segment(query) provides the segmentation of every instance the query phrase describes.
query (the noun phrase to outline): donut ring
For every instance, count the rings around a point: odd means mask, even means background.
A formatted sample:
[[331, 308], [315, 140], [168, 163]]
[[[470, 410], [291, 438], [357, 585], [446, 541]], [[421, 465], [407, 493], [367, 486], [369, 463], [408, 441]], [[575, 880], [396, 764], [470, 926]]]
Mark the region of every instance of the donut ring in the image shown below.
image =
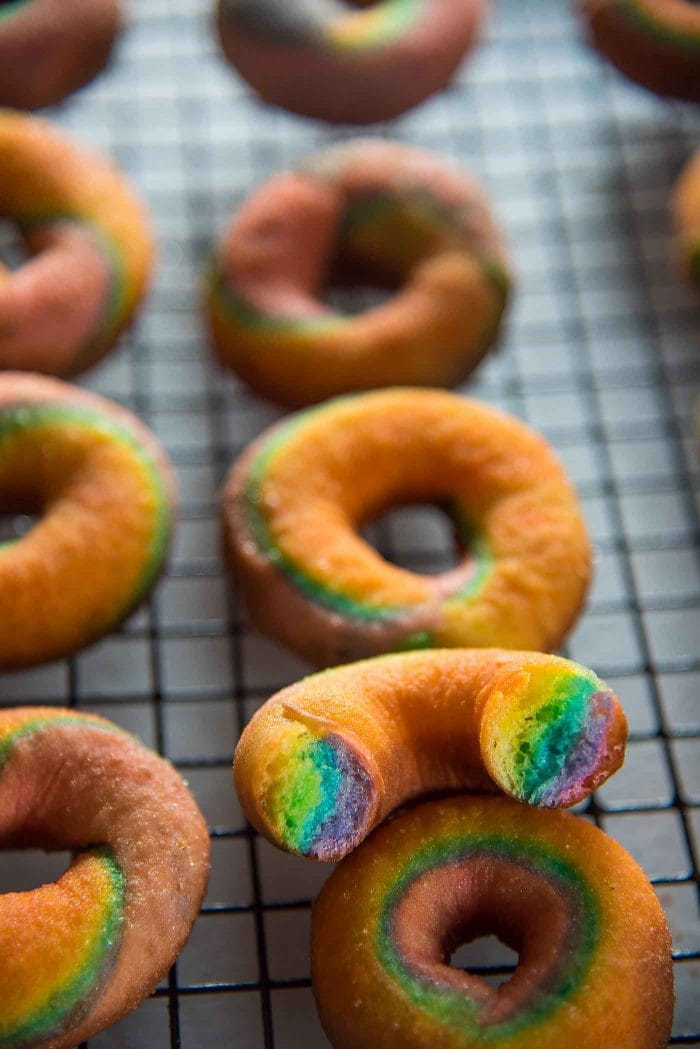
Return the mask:
[[74, 375], [91, 366], [113, 347], [120, 333], [130, 323], [146, 289], [153, 259], [153, 245], [146, 214], [119, 172], [99, 156], [79, 149], [42, 120], [0, 110], [0, 215], [15, 221], [32, 259], [12, 274], [0, 266], [0, 368], [28, 370], [61, 375]]
[[40, 510], [42, 517], [25, 537], [0, 545], [0, 669], [23, 667], [65, 656], [97, 639], [129, 614], [147, 594], [165, 562], [173, 521], [175, 492], [171, 466], [155, 437], [132, 414], [103, 398], [48, 378], [22, 374], [0, 374], [0, 492], [5, 510]]
[[332, 122], [361, 124], [390, 119], [421, 103], [448, 83], [467, 51], [474, 45], [485, 13], [485, 0], [361, 0], [356, 11], [340, 0], [311, 0], [291, 5], [282, 0], [217, 0], [217, 26], [225, 56], [265, 101], [302, 115]]
[[[510, 284], [503, 243], [480, 187], [433, 155], [396, 143], [360, 140], [319, 153], [296, 172], [277, 176], [258, 189], [235, 217], [219, 245], [207, 287], [206, 308], [214, 347], [221, 362], [270, 400], [302, 407], [345, 392], [394, 385], [455, 385], [473, 370], [498, 336]], [[320, 297], [330, 267], [377, 276], [377, 282], [403, 286], [384, 304], [351, 317], [330, 309]]]
[[695, 3], [685, 0], [580, 0], [584, 15], [588, 20], [594, 45], [628, 78], [658, 94], [691, 101], [700, 101], [700, 11]]
[[681, 257], [684, 267], [695, 282], [700, 284], [700, 150], [698, 150], [681, 174], [674, 192], [674, 210]]
[[250, 822], [276, 846], [316, 859], [335, 861], [357, 846], [386, 816], [409, 799], [445, 789], [501, 790], [520, 800], [546, 807], [567, 807], [582, 801], [623, 763], [627, 725], [618, 699], [594, 673], [568, 660], [539, 654], [482, 649], [422, 652], [381, 657], [316, 674], [275, 694], [254, 716], [243, 733], [236, 752], [235, 777], [238, 796]]
[[[321, 892], [312, 916], [312, 983], [322, 1023], [334, 1049], [478, 1049], [496, 1045], [509, 1049], [600, 1049], [665, 1049], [671, 1027], [673, 992], [670, 937], [661, 906], [643, 871], [621, 846], [591, 824], [567, 813], [533, 810], [505, 798], [457, 797], [419, 806], [384, 826], [338, 867]], [[521, 954], [514, 977], [496, 989], [479, 977], [450, 966], [449, 957], [458, 945], [492, 932]]]
[[[268, 430], [247, 449], [232, 471], [223, 492], [225, 547], [255, 625], [319, 667], [405, 648], [494, 646], [538, 650], [556, 649], [582, 607], [590, 575], [590, 547], [577, 500], [559, 462], [544, 439], [513, 418], [472, 400], [434, 390], [391, 390], [340, 399], [305, 412]], [[440, 503], [450, 514], [465, 555], [460, 567], [438, 576], [421, 576], [388, 563], [357, 534], [359, 526], [393, 506], [409, 502]]]
[[115, 39], [121, 28], [121, 13], [119, 0], [4, 0], [0, 6], [0, 105], [20, 109], [34, 109], [55, 104], [93, 79], [107, 63]]
[[209, 874], [209, 840], [206, 825], [183, 780], [173, 767], [116, 726], [100, 717], [54, 708], [0, 710], [0, 843], [3, 848], [69, 848], [77, 853], [69, 870], [56, 882], [31, 891], [0, 895], [0, 1048], [9, 1049], [69, 1049], [98, 1033], [133, 1009], [159, 984], [186, 942], [203, 898]]

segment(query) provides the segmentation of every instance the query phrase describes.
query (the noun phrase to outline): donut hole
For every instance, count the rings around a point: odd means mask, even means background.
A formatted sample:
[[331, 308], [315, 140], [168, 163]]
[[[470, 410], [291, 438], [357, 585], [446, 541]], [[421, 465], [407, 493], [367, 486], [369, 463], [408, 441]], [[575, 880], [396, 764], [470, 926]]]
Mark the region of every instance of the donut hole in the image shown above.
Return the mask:
[[495, 989], [506, 983], [511, 977], [519, 962], [519, 954], [495, 935], [491, 934], [468, 940], [455, 948], [449, 960], [451, 967], [481, 978], [490, 986]]
[[17, 541], [25, 537], [40, 519], [41, 515], [33, 510], [26, 512], [4, 512], [0, 505], [0, 545]]
[[[17, 228], [13, 223], [0, 219], [0, 267], [4, 266], [12, 270], [18, 269], [28, 260], [29, 256], [26, 245]], [[8, 0], [0, 0], [0, 11], [4, 5]], [[9, 0], [11, 4], [13, 0]]]
[[70, 867], [72, 860], [72, 853], [59, 851], [48, 853], [37, 849], [3, 850], [0, 868], [0, 895], [12, 892], [28, 892], [54, 882], [63, 876]]
[[396, 506], [365, 523], [361, 530], [362, 537], [374, 546], [384, 559], [399, 567], [426, 575], [440, 575], [462, 566], [474, 554], [473, 545], [465, 530], [460, 530], [447, 504], [442, 506], [435, 504], [407, 503]]

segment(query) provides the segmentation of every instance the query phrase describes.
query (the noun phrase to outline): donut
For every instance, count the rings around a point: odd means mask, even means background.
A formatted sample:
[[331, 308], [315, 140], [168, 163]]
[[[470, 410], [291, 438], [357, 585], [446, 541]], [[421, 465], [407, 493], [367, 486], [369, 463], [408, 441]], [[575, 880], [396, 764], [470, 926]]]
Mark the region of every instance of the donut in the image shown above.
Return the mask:
[[479, 649], [418, 652], [384, 656], [319, 673], [280, 691], [258, 710], [240, 738], [235, 760], [235, 781], [239, 798], [249, 821], [277, 847], [318, 860], [338, 861], [390, 813], [409, 799], [445, 789], [501, 790], [522, 801], [545, 807], [568, 807], [583, 800], [623, 764], [627, 723], [617, 697], [592, 671], [567, 660], [536, 653]]
[[485, 14], [486, 0], [360, 0], [355, 10], [342, 0], [306, 0], [292, 5], [284, 0], [218, 0], [216, 21], [224, 54], [264, 101], [302, 115], [331, 122], [363, 124], [390, 119], [418, 105], [449, 82], [463, 58], [475, 42]]
[[0, 367], [68, 376], [84, 371], [108, 352], [132, 319], [144, 295], [152, 266], [153, 244], [146, 213], [119, 172], [99, 156], [78, 148], [43, 120], [0, 110], [0, 216], [15, 222], [31, 259], [12, 272], [0, 266]]
[[[294, 416], [263, 433], [243, 454], [228, 477], [223, 494], [224, 541], [227, 557], [240, 584], [252, 623], [318, 667], [391, 651], [435, 647], [501, 647], [551, 651], [559, 645], [582, 607], [590, 575], [590, 548], [579, 505], [562, 468], [545, 440], [515, 419], [478, 402], [440, 391], [410, 389], [382, 391], [338, 399]], [[459, 567], [435, 577], [416, 574], [385, 561], [358, 533], [359, 526], [399, 503], [437, 503], [451, 516], [463, 555]]]
[[700, 101], [700, 11], [694, 0], [579, 0], [588, 23], [593, 42], [597, 49], [631, 80], [658, 94], [691, 101]]
[[201, 904], [209, 874], [209, 836], [202, 816], [178, 771], [121, 729], [100, 717], [57, 708], [0, 709], [0, 847], [73, 850], [72, 865], [58, 881], [30, 891], [0, 895], [0, 1048], [14, 1049], [70, 1049], [108, 1027], [137, 1006], [160, 982], [185, 944]]
[[38, 511], [40, 518], [25, 536], [0, 545], [0, 669], [18, 668], [65, 656], [97, 639], [124, 618], [144, 599], [164, 564], [173, 522], [175, 491], [170, 463], [155, 438], [132, 414], [103, 398], [49, 378], [21, 373], [0, 373], [0, 489], [4, 511]]
[[[278, 175], [257, 190], [234, 218], [221, 240], [207, 282], [205, 304], [213, 346], [219, 359], [259, 393], [285, 405], [305, 406], [335, 395], [389, 385], [455, 385], [471, 372], [497, 339], [508, 296], [510, 277], [503, 241], [479, 186], [432, 154], [397, 143], [359, 140], [321, 152], [292, 173]], [[347, 283], [358, 273], [394, 290], [381, 305], [351, 316], [332, 309], [322, 301], [323, 285], [334, 268]]]
[[700, 285], [700, 150], [698, 150], [682, 172], [674, 191], [674, 211], [681, 259], [685, 269], [696, 283]]
[[0, 105], [21, 109], [34, 109], [55, 104], [93, 79], [107, 63], [115, 39], [121, 28], [121, 14], [119, 0], [0, 0]]
[[[460, 797], [422, 804], [379, 829], [335, 870], [312, 910], [312, 984], [322, 1024], [334, 1049], [481, 1049], [493, 1045], [509, 1049], [601, 1049], [665, 1049], [671, 1028], [673, 989], [670, 937], [662, 908], [644, 872], [621, 846], [588, 822], [569, 814], [530, 809], [506, 798]], [[477, 975], [449, 966], [454, 948], [491, 932], [520, 954], [514, 975], [497, 989]]]

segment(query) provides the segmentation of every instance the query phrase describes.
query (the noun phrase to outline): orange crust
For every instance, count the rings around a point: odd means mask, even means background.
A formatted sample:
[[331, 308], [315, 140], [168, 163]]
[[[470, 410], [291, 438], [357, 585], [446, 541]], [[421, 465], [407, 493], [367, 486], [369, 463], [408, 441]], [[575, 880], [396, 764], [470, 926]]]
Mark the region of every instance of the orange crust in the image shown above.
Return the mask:
[[673, 211], [678, 241], [679, 255], [684, 269], [695, 282], [700, 284], [700, 150], [698, 150], [685, 167], [675, 187], [673, 199]]
[[[592, 553], [576, 495], [550, 446], [537, 434], [513, 418], [472, 400], [436, 390], [388, 390], [337, 400], [302, 414], [261, 435], [245, 452], [231, 472], [223, 493], [225, 547], [254, 624], [319, 667], [407, 647], [501, 647], [530, 650], [555, 650], [583, 607], [590, 577]], [[472, 533], [462, 567], [442, 576], [424, 577], [389, 564], [358, 535], [359, 526], [395, 505], [408, 502], [442, 503], [449, 499], [462, 526]]]
[[172, 466], [153, 434], [129, 412], [106, 399], [49, 378], [5, 372], [0, 378], [0, 487], [6, 505], [19, 511], [30, 508], [42, 511], [41, 518], [27, 535], [0, 550], [0, 666], [8, 668], [24, 666], [64, 656], [108, 631], [134, 608], [153, 584], [165, 560], [175, 510], [176, 492]]
[[0, 105], [21, 109], [34, 109], [55, 104], [93, 79], [107, 63], [114, 41], [122, 26], [121, 5], [119, 0], [28, 0], [23, 6], [3, 17], [0, 8]]
[[[202, 901], [208, 880], [210, 844], [206, 824], [186, 785], [174, 767], [107, 720], [75, 711], [50, 707], [0, 711], [0, 843], [4, 848], [83, 849], [97, 845], [108, 848], [124, 880], [123, 912], [105, 949], [110, 952], [109, 964], [81, 1006], [68, 1016], [56, 1018], [61, 1028], [26, 1044], [35, 1049], [70, 1049], [117, 1021], [139, 1004], [160, 982], [186, 942]], [[44, 938], [46, 952], [68, 964], [64, 945], [71, 935], [64, 921], [90, 887], [80, 873], [82, 862], [79, 858], [57, 885], [0, 897], [0, 942], [10, 942], [23, 953], [2, 952], [0, 958], [0, 1031], [3, 1023], [3, 1006], [17, 990], [5, 982], [24, 977], [23, 963], [38, 965], [31, 929]], [[55, 978], [55, 973], [35, 970], [36, 988]], [[78, 960], [84, 944], [73, 945]], [[84, 896], [85, 909], [92, 901]]]
[[[312, 924], [312, 982], [322, 1023], [333, 1049], [482, 1049], [493, 1045], [508, 1049], [601, 1049], [665, 1049], [671, 1029], [673, 994], [670, 935], [661, 906], [643, 871], [622, 847], [591, 824], [572, 815], [529, 809], [505, 798], [456, 798], [417, 806], [378, 830], [335, 870], [314, 906]], [[496, 991], [482, 979], [449, 966], [450, 953], [461, 943], [494, 932], [521, 954], [516, 974]]]

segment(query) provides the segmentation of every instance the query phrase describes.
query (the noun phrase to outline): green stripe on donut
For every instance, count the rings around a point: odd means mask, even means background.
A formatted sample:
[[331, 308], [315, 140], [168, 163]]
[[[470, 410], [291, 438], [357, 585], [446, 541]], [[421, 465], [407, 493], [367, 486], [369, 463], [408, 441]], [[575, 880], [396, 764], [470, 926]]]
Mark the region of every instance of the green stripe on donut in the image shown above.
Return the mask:
[[[0, 409], [0, 454], [11, 439], [29, 429], [43, 425], [64, 423], [92, 429], [109, 437], [130, 451], [145, 471], [155, 497], [154, 525], [145, 565], [134, 591], [125, 606], [117, 612], [113, 621], [118, 622], [129, 609], [136, 606], [150, 588], [162, 565], [166, 554], [172, 526], [172, 514], [167, 489], [158, 465], [148, 450], [129, 430], [96, 411], [71, 405], [46, 404], [42, 405], [17, 405]], [[0, 554], [12, 549], [21, 539], [1, 545]]]
[[[306, 425], [325, 415], [331, 415], [340, 407], [353, 401], [353, 396], [337, 398], [319, 407], [304, 412], [278, 427], [264, 443], [250, 465], [243, 493], [244, 504], [248, 525], [258, 548], [292, 585], [311, 600], [348, 618], [371, 621], [401, 618], [414, 612], [418, 606], [379, 605], [353, 597], [327, 583], [314, 579], [279, 547], [264, 509], [264, 487], [266, 474], [278, 451]], [[493, 561], [486, 539], [463, 519], [457, 521], [458, 530], [475, 557], [476, 569], [474, 575], [460, 590], [446, 598], [446, 603], [473, 597], [481, 588], [491, 572]], [[431, 635], [426, 631], [418, 631], [404, 639], [402, 648], [409, 649], [430, 647]]]
[[700, 243], [698, 243], [690, 254], [690, 271], [691, 277], [696, 283], [700, 284]]
[[0, 24], [5, 21], [10, 19], [14, 15], [22, 8], [28, 5], [31, 0], [12, 0], [12, 2], [4, 4], [0, 4]]
[[25, 722], [5, 735], [0, 735], [0, 772], [8, 759], [14, 747], [24, 739], [44, 730], [60, 726], [89, 727], [110, 733], [114, 733], [127, 736], [135, 740], [130, 733], [118, 726], [109, 722], [102, 722], [76, 713], [59, 715], [54, 717], [46, 716], [33, 719]]
[[424, 14], [426, 5], [424, 0], [382, 0], [369, 7], [349, 14], [346, 18], [340, 19], [327, 28], [325, 35], [327, 43], [337, 50], [363, 50], [388, 44], [405, 34]]
[[[589, 967], [600, 937], [600, 911], [594, 892], [581, 871], [565, 858], [544, 846], [486, 834], [475, 834], [463, 837], [447, 838], [417, 852], [386, 891], [377, 933], [377, 953], [381, 965], [415, 1005], [437, 1021], [477, 1039], [479, 1044], [496, 1043], [536, 1024], [565, 1002], [577, 991]], [[409, 961], [400, 952], [393, 929], [394, 916], [397, 908], [415, 881], [435, 870], [481, 858], [514, 864], [545, 878], [566, 896], [568, 907], [568, 954], [560, 958], [560, 966], [550, 983], [543, 987], [535, 987], [532, 1000], [521, 1008], [516, 1015], [497, 1023], [489, 1024], [479, 1022], [479, 1003], [469, 998], [465, 992], [413, 969]]]
[[340, 314], [318, 315], [291, 318], [286, 316], [273, 314], [259, 310], [233, 288], [218, 264], [214, 263], [211, 267], [206, 283], [209, 294], [229, 316], [242, 326], [273, 334], [293, 333], [312, 336], [337, 331], [352, 320]]
[[663, 19], [660, 15], [654, 14], [636, 0], [617, 0], [617, 7], [621, 14], [640, 29], [659, 40], [683, 47], [688, 50], [700, 52], [700, 11], [698, 15], [698, 28], [693, 30], [682, 29]]

